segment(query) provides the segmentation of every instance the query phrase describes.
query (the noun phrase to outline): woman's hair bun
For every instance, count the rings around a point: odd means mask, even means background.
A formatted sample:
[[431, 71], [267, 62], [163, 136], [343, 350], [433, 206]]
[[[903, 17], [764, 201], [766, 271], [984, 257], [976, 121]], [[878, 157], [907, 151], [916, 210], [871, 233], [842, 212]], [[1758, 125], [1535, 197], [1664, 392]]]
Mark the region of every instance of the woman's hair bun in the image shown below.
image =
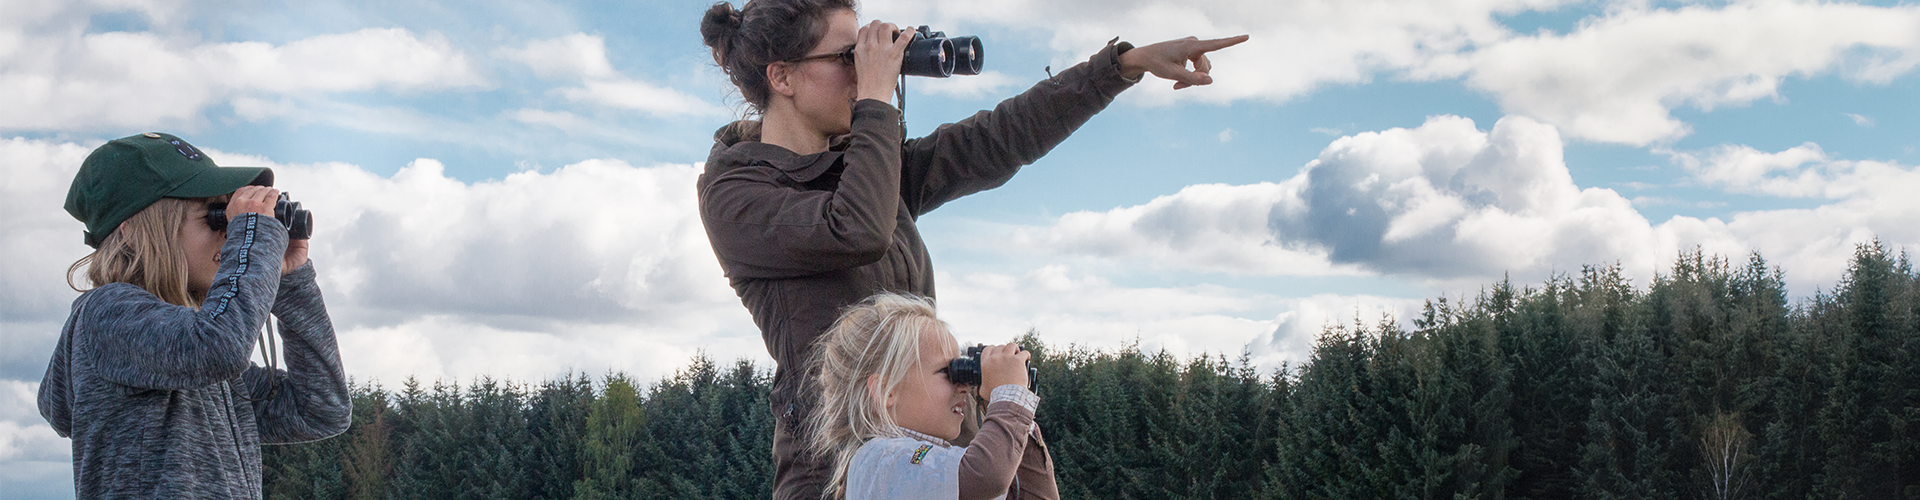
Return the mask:
[[704, 43], [714, 51], [716, 61], [723, 59], [728, 51], [730, 42], [739, 31], [742, 21], [742, 13], [731, 4], [725, 1], [720, 1], [712, 5], [705, 14], [701, 24], [700, 30]]

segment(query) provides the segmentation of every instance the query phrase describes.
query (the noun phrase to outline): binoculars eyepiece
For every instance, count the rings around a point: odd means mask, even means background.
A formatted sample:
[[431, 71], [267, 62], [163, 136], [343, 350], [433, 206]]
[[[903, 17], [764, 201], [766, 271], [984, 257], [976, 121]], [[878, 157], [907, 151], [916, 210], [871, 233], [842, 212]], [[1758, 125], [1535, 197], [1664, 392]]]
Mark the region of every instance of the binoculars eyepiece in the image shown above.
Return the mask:
[[[281, 192], [275, 204], [274, 213], [274, 218], [282, 222], [288, 228], [289, 238], [293, 240], [303, 240], [310, 239], [312, 230], [310, 212], [302, 208], [300, 203], [291, 201], [288, 193]], [[225, 230], [228, 220], [225, 211], [227, 203], [209, 203], [206, 217], [208, 225], [215, 231]]]
[[949, 38], [942, 32], [934, 31], [924, 25], [917, 28], [905, 52], [901, 70], [902, 75], [944, 78], [954, 75], [979, 75], [983, 66], [983, 47], [977, 36], [965, 36]]
[[[952, 383], [961, 384], [980, 385], [982, 381], [981, 370], [981, 354], [984, 346], [976, 345], [967, 348], [965, 356], [951, 360], [947, 375]], [[1028, 390], [1037, 392], [1037, 370], [1029, 362], [1027, 368], [1029, 381]]]

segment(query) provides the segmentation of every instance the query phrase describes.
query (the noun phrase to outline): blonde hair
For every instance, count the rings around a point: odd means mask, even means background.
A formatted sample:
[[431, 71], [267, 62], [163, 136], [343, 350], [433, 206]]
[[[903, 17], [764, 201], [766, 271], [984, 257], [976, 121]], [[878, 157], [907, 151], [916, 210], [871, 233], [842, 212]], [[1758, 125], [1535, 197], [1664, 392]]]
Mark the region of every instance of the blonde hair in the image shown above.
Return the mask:
[[[812, 361], [818, 377], [819, 397], [810, 418], [811, 442], [814, 452], [833, 459], [834, 471], [822, 498], [844, 498], [848, 470], [855, 452], [871, 439], [904, 436], [885, 406], [885, 395], [903, 381], [919, 360], [922, 335], [927, 334], [953, 342], [946, 323], [938, 319], [932, 301], [923, 297], [882, 292], [846, 309], [839, 318], [816, 343]], [[878, 374], [878, 385], [870, 385], [869, 379]]]
[[[146, 290], [165, 302], [196, 308], [201, 300], [188, 290], [189, 271], [187, 256], [180, 237], [183, 226], [197, 210], [205, 205], [207, 199], [162, 198], [130, 217], [101, 242], [97, 250], [70, 265], [67, 274], [68, 285], [75, 290], [83, 292], [111, 283], [125, 282]], [[74, 276], [82, 267], [86, 268], [85, 276], [91, 287], [85, 290], [74, 284]]]

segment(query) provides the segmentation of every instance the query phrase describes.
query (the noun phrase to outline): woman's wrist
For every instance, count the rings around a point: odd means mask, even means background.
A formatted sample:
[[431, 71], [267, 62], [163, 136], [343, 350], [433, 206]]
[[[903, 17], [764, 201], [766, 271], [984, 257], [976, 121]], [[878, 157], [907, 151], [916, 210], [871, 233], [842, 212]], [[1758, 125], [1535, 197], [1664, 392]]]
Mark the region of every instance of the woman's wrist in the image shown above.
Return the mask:
[[857, 94], [857, 100], [876, 100], [884, 102], [888, 102], [892, 99], [897, 87], [897, 82], [892, 85], [860, 85]]
[[1147, 65], [1143, 62], [1145, 52], [1133, 51], [1134, 46], [1128, 42], [1116, 40], [1114, 45], [1118, 68], [1121, 78], [1131, 83], [1138, 83], [1148, 71]]

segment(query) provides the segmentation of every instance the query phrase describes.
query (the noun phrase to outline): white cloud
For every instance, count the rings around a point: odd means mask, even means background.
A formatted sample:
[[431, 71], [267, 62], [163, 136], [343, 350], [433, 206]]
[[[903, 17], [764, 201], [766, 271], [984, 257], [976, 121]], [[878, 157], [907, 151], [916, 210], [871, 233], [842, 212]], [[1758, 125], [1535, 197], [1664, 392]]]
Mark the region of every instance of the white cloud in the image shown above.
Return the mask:
[[1681, 250], [1701, 243], [1709, 251], [1739, 255], [1745, 250], [1719, 221], [1681, 218], [1654, 227], [1614, 190], [1576, 187], [1561, 158], [1562, 141], [1552, 127], [1519, 116], [1502, 119], [1488, 133], [1477, 130], [1470, 119], [1440, 116], [1416, 128], [1364, 133], [1337, 139], [1291, 180], [1238, 186], [1197, 185], [1139, 206], [1068, 214], [1050, 227], [1017, 231], [1021, 242], [1063, 253], [1147, 261], [1148, 265], [1220, 272], [1278, 275], [1387, 274], [1443, 283], [1450, 287], [1479, 285], [1512, 272], [1516, 280], [1529, 281], [1592, 264], [1621, 263], [1633, 275], [1644, 280]]
[[552, 324], [672, 323], [717, 304], [738, 308], [705, 241], [690, 187], [699, 170], [693, 165], [666, 165], [636, 168], [615, 160], [590, 160], [562, 167], [550, 173], [520, 172], [500, 180], [468, 183], [446, 177], [441, 162], [421, 158], [386, 179], [349, 165], [282, 166], [279, 183], [301, 195], [316, 212], [316, 261], [342, 263], [328, 269], [333, 290], [352, 297], [372, 315], [390, 319], [368, 319], [368, 324], [387, 325], [416, 316], [451, 314], [507, 328]]
[[1668, 155], [1690, 173], [1695, 180], [1703, 184], [1739, 193], [1763, 193], [1777, 196], [1798, 197], [1820, 196], [1828, 183], [1815, 170], [1801, 168], [1810, 163], [1826, 164], [1827, 156], [1817, 144], [1808, 143], [1777, 153], [1764, 153], [1747, 146], [1724, 146], [1711, 150], [1706, 159], [1692, 153], [1667, 151]]
[[584, 33], [575, 33], [557, 38], [531, 41], [524, 47], [515, 49], [507, 48], [497, 49], [496, 54], [505, 59], [527, 65], [541, 78], [556, 79], [604, 78], [614, 76], [614, 71], [608, 59], [603, 37], [599, 35], [588, 35]]
[[1723, 146], [1700, 152], [1666, 152], [1701, 185], [1736, 193], [1789, 198], [1825, 199], [1831, 202], [1814, 208], [1755, 211], [1734, 214], [1727, 223], [1728, 229], [1788, 271], [1788, 280], [1804, 293], [1815, 287], [1831, 289], [1844, 273], [1853, 245], [1876, 238], [1888, 244], [1908, 249], [1920, 248], [1920, 228], [1912, 223], [1920, 218], [1920, 199], [1911, 194], [1920, 191], [1920, 169], [1886, 161], [1832, 159], [1818, 144], [1809, 143], [1769, 154], [1747, 146]]
[[59, 436], [39, 414], [37, 408], [38, 383], [15, 380], [0, 380], [0, 464], [15, 461], [40, 461], [70, 459], [66, 439]]
[[1192, 186], [1141, 205], [1063, 215], [1050, 226], [1014, 228], [1010, 238], [1037, 253], [1094, 257], [1129, 267], [1263, 275], [1379, 274], [1425, 282], [1433, 289], [1467, 289], [1510, 276], [1517, 282], [1533, 282], [1585, 266], [1617, 263], [1639, 281], [1665, 271], [1679, 251], [1696, 249], [1737, 258], [1755, 250], [1785, 270], [1790, 289], [1800, 296], [1831, 287], [1842, 277], [1854, 246], [1877, 238], [1895, 247], [1920, 247], [1920, 196], [1920, 169], [1881, 161], [1833, 160], [1813, 143], [1770, 154], [1744, 146], [1726, 146], [1699, 153], [1666, 152], [1692, 175], [1693, 183], [1739, 193], [1833, 200], [1816, 208], [1739, 211], [1725, 219], [1676, 216], [1657, 224], [1646, 220], [1633, 205], [1682, 204], [1712, 208], [1720, 204], [1643, 197], [1630, 201], [1610, 189], [1576, 186], [1561, 159], [1562, 142], [1551, 126], [1520, 117], [1508, 116], [1483, 133], [1468, 119], [1441, 116], [1417, 128], [1364, 133], [1337, 139], [1294, 177], [1278, 183]]
[[[417, 35], [405, 29], [370, 29], [304, 38], [279, 46], [259, 42], [203, 43], [199, 35], [171, 29], [159, 31], [86, 33], [90, 14], [126, 10], [125, 6], [59, 2], [28, 2], [42, 4], [40, 9], [27, 8], [24, 17], [39, 21], [0, 29], [0, 93], [9, 96], [9, 106], [0, 107], [0, 130], [87, 130], [103, 128], [170, 128], [199, 123], [207, 107], [232, 102], [243, 119], [256, 120], [285, 111], [285, 105], [263, 106], [283, 95], [304, 96], [321, 93], [374, 90], [407, 91], [481, 87], [487, 84], [462, 53], [440, 34]], [[166, 22], [165, 6], [148, 6], [146, 16], [159, 24]]]
[[1300, 363], [1309, 358], [1314, 341], [1325, 326], [1351, 323], [1356, 317], [1370, 325], [1386, 314], [1405, 320], [1418, 310], [1420, 300], [1364, 296], [1315, 295], [1298, 299], [1209, 285], [1177, 287], [1126, 287], [1062, 265], [1048, 265], [1017, 275], [984, 273], [956, 274], [942, 272], [935, 278], [941, 285], [939, 311], [962, 343], [1006, 342], [1033, 329], [1046, 344], [1064, 347], [1069, 345], [1110, 350], [1137, 342], [1144, 351], [1164, 350], [1181, 358], [1218, 353], [1233, 359], [1246, 349], [1257, 366], [1270, 370], [1285, 362]]
[[1638, 196], [1630, 200], [1634, 207], [1647, 207], [1670, 206], [1703, 209], [1712, 209], [1724, 207], [1728, 203], [1715, 201], [1695, 201], [1669, 197], [1645, 196]]
[[1565, 35], [1545, 33], [1501, 41], [1466, 56], [1472, 61], [1468, 84], [1495, 94], [1506, 112], [1528, 115], [1558, 126], [1572, 136], [1600, 141], [1642, 145], [1687, 134], [1690, 128], [1668, 112], [1684, 104], [1706, 110], [1780, 96], [1779, 85], [1786, 78], [1840, 70], [1848, 79], [1881, 84], [1911, 70], [1920, 60], [1920, 6], [1880, 7], [1833, 3], [1781, 1], [1740, 2], [1718, 7], [1691, 5], [1671, 10], [1628, 9], [1587, 23]]
[[1870, 128], [1874, 126], [1875, 122], [1871, 117], [1852, 113], [1842, 113], [1851, 119], [1857, 126]]
[[69, 265], [87, 254], [82, 235], [83, 226], [62, 209], [67, 190], [79, 166], [92, 148], [74, 144], [12, 138], [0, 141], [0, 158], [5, 158], [4, 171], [0, 171], [0, 230], [0, 262], [6, 262], [0, 275], [0, 317], [8, 321], [57, 321], [64, 318], [67, 305], [75, 295], [65, 286], [64, 274]]
[[513, 112], [509, 115], [511, 119], [524, 123], [550, 126], [568, 132], [583, 132], [588, 131], [592, 123], [572, 113], [561, 111], [551, 111], [535, 109], [521, 109]]
[[280, 47], [258, 42], [226, 43], [199, 48], [205, 69], [215, 81], [225, 81], [241, 89], [280, 93], [331, 92], [377, 89], [418, 90], [484, 86], [485, 81], [471, 66], [465, 55], [440, 34], [428, 33], [423, 37], [399, 28], [370, 28], [349, 33], [322, 35], [294, 41]]
[[1805, 144], [1770, 154], [1747, 146], [1721, 146], [1700, 153], [1665, 151], [1678, 164], [1688, 171], [1694, 180], [1704, 185], [1723, 189], [1729, 192], [1793, 198], [1821, 198], [1841, 200], [1873, 200], [1880, 209], [1919, 215], [1920, 204], [1909, 206], [1912, 190], [1920, 185], [1920, 171], [1896, 163], [1865, 160], [1838, 160], [1830, 158], [1818, 144]]
[[724, 114], [723, 109], [683, 92], [637, 80], [625, 79], [589, 80], [580, 87], [559, 89], [559, 93], [568, 99], [583, 104], [607, 106], [662, 116], [709, 115]]
[[[686, 116], [706, 116], [724, 114], [724, 109], [684, 92], [624, 76], [613, 69], [609, 61], [603, 36], [575, 33], [557, 38], [533, 41], [520, 48], [503, 48], [495, 51], [499, 57], [526, 65], [544, 79], [580, 81], [580, 86], [556, 89], [555, 93], [575, 103], [589, 107], [607, 107], [667, 117]], [[569, 113], [528, 109], [514, 112], [514, 118], [522, 122], [544, 124], [567, 130], [580, 129], [580, 120]]]
[[1171, 266], [1222, 272], [1305, 275], [1348, 274], [1360, 271], [1331, 264], [1322, 251], [1279, 244], [1269, 229], [1269, 214], [1278, 203], [1299, 200], [1300, 181], [1291, 181], [1279, 184], [1267, 183], [1239, 186], [1212, 184], [1190, 186], [1173, 195], [1161, 196], [1144, 205], [1118, 208], [1105, 212], [1078, 212], [1062, 215], [1055, 225], [1045, 229], [1031, 228], [1015, 233], [1013, 248], [1047, 248], [1057, 252], [1105, 257], [1140, 257], [1156, 266]]
[[569, 371], [596, 375], [618, 369], [645, 380], [657, 379], [685, 366], [696, 355], [704, 354], [720, 361], [746, 359], [765, 369], [774, 366], [756, 329], [752, 328], [737, 300], [683, 313], [676, 321], [665, 323], [640, 321], [629, 324], [566, 324], [520, 328], [505, 328], [454, 314], [421, 315], [393, 325], [344, 327], [338, 334], [344, 364], [354, 376], [374, 378], [391, 387], [410, 376], [425, 380], [463, 380], [483, 375], [525, 381], [547, 380]]

